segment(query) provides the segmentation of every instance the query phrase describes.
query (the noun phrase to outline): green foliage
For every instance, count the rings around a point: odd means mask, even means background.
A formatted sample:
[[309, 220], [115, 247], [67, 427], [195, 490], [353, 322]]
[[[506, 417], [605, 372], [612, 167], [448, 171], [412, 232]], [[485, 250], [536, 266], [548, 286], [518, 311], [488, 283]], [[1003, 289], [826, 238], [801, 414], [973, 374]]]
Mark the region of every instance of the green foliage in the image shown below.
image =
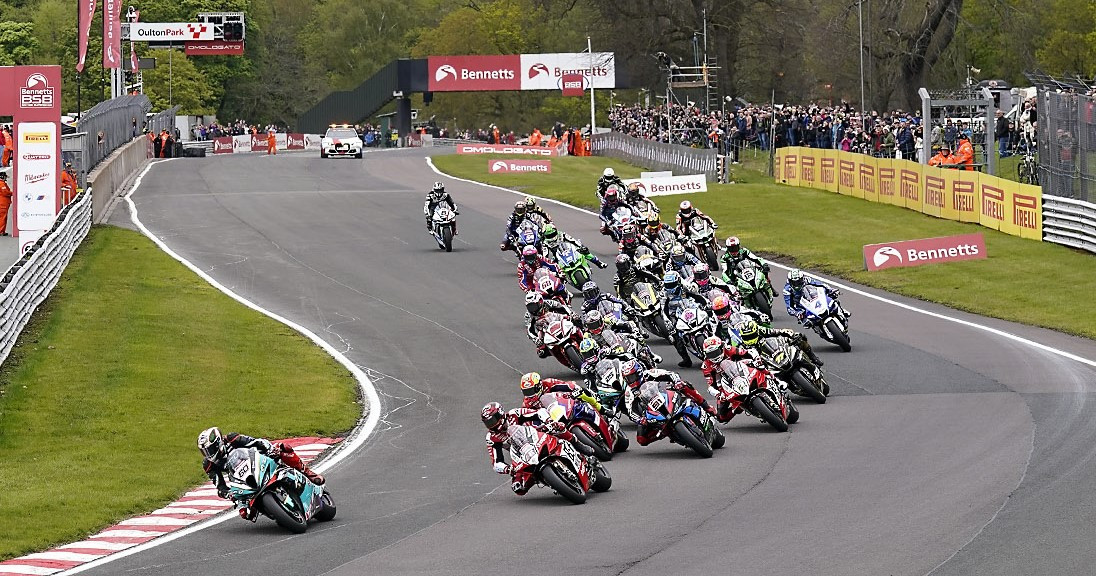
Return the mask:
[[1052, 74], [1077, 74], [1090, 79], [1096, 71], [1096, 0], [1053, 0], [1047, 10], [1040, 47], [1035, 51], [1039, 63], [1044, 70]]
[[213, 105], [215, 101], [215, 92], [206, 76], [195, 66], [194, 62], [178, 50], [165, 50], [158, 52], [157, 68], [143, 71], [144, 88], [155, 110], [162, 110], [175, 105], [180, 105], [180, 114], [197, 115], [213, 114], [216, 109]]
[[34, 34], [34, 25], [30, 23], [10, 22], [0, 22], [0, 65], [5, 66], [22, 65], [31, 64], [34, 52], [38, 47], [38, 41]]

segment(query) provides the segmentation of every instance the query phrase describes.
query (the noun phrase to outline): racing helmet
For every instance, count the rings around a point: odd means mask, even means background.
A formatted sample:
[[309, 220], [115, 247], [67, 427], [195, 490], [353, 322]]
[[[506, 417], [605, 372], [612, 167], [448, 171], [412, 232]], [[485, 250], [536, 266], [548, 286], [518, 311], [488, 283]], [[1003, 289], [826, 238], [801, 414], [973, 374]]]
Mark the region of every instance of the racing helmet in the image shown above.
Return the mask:
[[677, 272], [671, 270], [666, 273], [663, 279], [663, 285], [667, 293], [671, 295], [676, 296], [680, 294], [682, 286], [680, 278]]
[[788, 281], [790, 285], [794, 288], [798, 289], [802, 288], [805, 282], [804, 276], [803, 272], [799, 269], [792, 269], [788, 275]]
[[536, 203], [534, 199], [530, 196], [526, 196], [524, 200], [524, 204], [526, 205], [527, 210], [531, 210], [536, 207]]
[[709, 361], [716, 361], [724, 355], [724, 342], [717, 336], [712, 336], [704, 339], [702, 346], [702, 352], [705, 359]]
[[603, 177], [615, 177], [615, 172], [613, 168], [609, 167], [608, 167], [604, 169], [603, 173]]
[[596, 341], [589, 337], [584, 337], [581, 341], [579, 347], [580, 354], [584, 360], [588, 360], [596, 356], [598, 351], [598, 345]]
[[693, 279], [699, 288], [705, 288], [709, 286], [711, 274], [709, 266], [705, 263], [701, 262], [694, 267], [693, 274]]
[[718, 319], [722, 321], [729, 319], [732, 311], [730, 301], [725, 295], [721, 294], [716, 296], [712, 304], [712, 310]]
[[506, 429], [506, 422], [505, 413], [500, 403], [496, 402], [490, 402], [481, 409], [481, 419], [487, 429], [494, 432], [498, 432]]
[[597, 335], [601, 333], [604, 327], [604, 318], [600, 311], [596, 310], [590, 310], [584, 314], [583, 319], [584, 327], [589, 333]]
[[633, 182], [627, 185], [627, 194], [629, 198], [638, 199], [642, 196], [640, 192], [640, 187], [638, 182]]
[[541, 382], [541, 375], [537, 372], [530, 372], [523, 375], [519, 385], [523, 395], [526, 398], [539, 396], [543, 389]]
[[207, 458], [211, 460], [216, 460], [224, 457], [227, 453], [227, 446], [224, 440], [223, 436], [218, 427], [210, 427], [199, 434], [197, 441], [197, 445], [201, 453]]
[[622, 378], [629, 387], [637, 385], [640, 379], [642, 371], [638, 363], [635, 359], [628, 359], [630, 360], [622, 361], [620, 366]]
[[638, 231], [634, 224], [626, 224], [621, 227], [621, 242], [627, 245], [635, 244], [637, 239]]
[[527, 310], [531, 315], [535, 316], [540, 312], [543, 307], [543, 296], [539, 293], [535, 291], [530, 291], [526, 294], [525, 301], [525, 305]]
[[445, 191], [444, 185], [440, 182], [435, 182], [431, 190], [431, 193], [436, 196], [441, 196]]
[[522, 258], [525, 264], [532, 266], [537, 262], [539, 258], [539, 254], [535, 246], [531, 245], [526, 245], [522, 250]]
[[616, 186], [611, 186], [604, 192], [604, 201], [607, 203], [611, 203], [616, 202], [619, 198]]
[[588, 301], [597, 298], [600, 294], [600, 289], [594, 281], [590, 280], [581, 285], [583, 286], [581, 287], [584, 299]]
[[518, 201], [514, 207], [514, 213], [520, 216], [525, 214], [526, 210], [526, 205], [524, 201]]
[[679, 216], [685, 219], [690, 218], [694, 216], [694, 211], [691, 202], [687, 200], [685, 200], [680, 203], [679, 208]]
[[741, 339], [744, 344], [748, 346], [752, 346], [757, 344], [760, 336], [758, 324], [754, 320], [750, 319], [740, 323], [737, 328]]
[[686, 259], [686, 252], [683, 246], [679, 243], [674, 243], [670, 251], [670, 259], [673, 263], [678, 264], [684, 264]]
[[632, 267], [632, 258], [627, 254], [622, 253], [617, 256], [615, 260], [616, 267], [618, 274], [625, 274], [631, 271]]
[[648, 214], [647, 221], [647, 227], [650, 232], [657, 232], [661, 226], [661, 222], [658, 215], [652, 212], [653, 213]]
[[726, 239], [725, 245], [727, 252], [733, 255], [737, 255], [740, 251], [741, 245], [739, 238], [735, 236], [731, 236]]
[[551, 247], [555, 247], [560, 242], [560, 236], [556, 228], [553, 224], [549, 223], [544, 226], [542, 233], [542, 239], [544, 244]]

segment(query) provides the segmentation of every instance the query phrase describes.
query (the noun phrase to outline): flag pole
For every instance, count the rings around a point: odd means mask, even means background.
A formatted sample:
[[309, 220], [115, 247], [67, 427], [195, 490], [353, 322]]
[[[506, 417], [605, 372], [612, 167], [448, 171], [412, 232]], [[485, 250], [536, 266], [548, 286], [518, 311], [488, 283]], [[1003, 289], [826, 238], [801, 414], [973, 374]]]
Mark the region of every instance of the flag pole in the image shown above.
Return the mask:
[[593, 67], [594, 69], [594, 56], [592, 50], [591, 37], [587, 35], [589, 58], [589, 69], [587, 75], [590, 85], [590, 138], [593, 139], [595, 124], [595, 97], [593, 84], [594, 78]]

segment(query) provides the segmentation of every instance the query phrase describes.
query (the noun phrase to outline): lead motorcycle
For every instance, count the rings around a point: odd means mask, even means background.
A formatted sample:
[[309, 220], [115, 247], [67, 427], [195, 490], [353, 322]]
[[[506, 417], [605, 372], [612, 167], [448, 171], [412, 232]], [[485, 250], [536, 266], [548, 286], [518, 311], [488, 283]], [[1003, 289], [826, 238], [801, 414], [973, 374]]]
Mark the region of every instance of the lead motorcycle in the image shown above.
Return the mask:
[[561, 423], [574, 435], [576, 440], [593, 449], [595, 456], [601, 461], [610, 461], [614, 453], [626, 451], [630, 441], [620, 430], [618, 420], [600, 414], [591, 406], [584, 401], [576, 399], [567, 394], [552, 392], [540, 395], [540, 401], [550, 414], [557, 414], [553, 419]]
[[298, 534], [306, 532], [309, 520], [329, 521], [336, 516], [336, 506], [325, 485], [315, 485], [302, 472], [283, 464], [253, 448], [235, 448], [227, 456], [225, 480], [230, 492], [230, 498], [239, 506], [245, 505], [257, 513], [270, 517], [280, 526]]
[[438, 244], [440, 249], [451, 252], [455, 227], [456, 212], [445, 205], [438, 205], [433, 212], [431, 222], [431, 232]]
[[607, 470], [598, 461], [593, 465], [570, 443], [526, 424], [510, 427], [510, 450], [512, 479], [523, 484], [533, 481], [551, 488], [558, 494], [575, 504], [584, 504], [590, 491], [604, 492], [610, 489], [612, 480]]
[[787, 432], [789, 424], [797, 422], [799, 418], [799, 411], [781, 388], [782, 383], [771, 376], [768, 372], [747, 361], [736, 362], [725, 358], [719, 363], [720, 377], [709, 389], [709, 393], [719, 402], [729, 404], [732, 416], [745, 412], [772, 426], [776, 431]]
[[760, 339], [759, 350], [766, 365], [777, 377], [788, 385], [790, 390], [796, 394], [810, 398], [820, 404], [825, 403], [830, 390], [821, 369], [809, 361], [799, 347], [784, 342], [782, 338], [769, 337]]
[[647, 426], [656, 426], [655, 439], [667, 438], [692, 450], [702, 457], [707, 458], [713, 456], [713, 449], [721, 448], [725, 443], [725, 437], [715, 424], [715, 419], [702, 409], [686, 395], [672, 390], [663, 391], [655, 382], [646, 382], [639, 388], [639, 396], [645, 409], [645, 415]]
[[812, 329], [822, 338], [837, 345], [845, 352], [851, 351], [851, 342], [848, 332], [848, 317], [836, 298], [831, 297], [826, 288], [807, 284], [804, 288], [800, 302], [801, 306], [806, 312], [802, 321], [803, 325]]

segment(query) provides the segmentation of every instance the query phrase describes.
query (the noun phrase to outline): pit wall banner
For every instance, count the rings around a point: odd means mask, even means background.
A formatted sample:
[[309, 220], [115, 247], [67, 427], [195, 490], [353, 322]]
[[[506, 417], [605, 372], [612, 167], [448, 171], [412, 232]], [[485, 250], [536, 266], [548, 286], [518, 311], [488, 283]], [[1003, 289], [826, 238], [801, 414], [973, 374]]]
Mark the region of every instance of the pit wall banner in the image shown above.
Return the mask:
[[[213, 150], [214, 154], [257, 152], [267, 152], [267, 137], [264, 133], [256, 135], [246, 135], [219, 137], [213, 139], [214, 146]], [[276, 150], [306, 150], [307, 135], [298, 133], [276, 133]]]
[[900, 206], [932, 216], [956, 221], [978, 223], [985, 227], [1029, 239], [1042, 240], [1041, 187], [1023, 184], [979, 172], [937, 168], [906, 160], [878, 158], [839, 150], [796, 147], [785, 147], [776, 150], [777, 182], [792, 185], [830, 191], [871, 201]]

